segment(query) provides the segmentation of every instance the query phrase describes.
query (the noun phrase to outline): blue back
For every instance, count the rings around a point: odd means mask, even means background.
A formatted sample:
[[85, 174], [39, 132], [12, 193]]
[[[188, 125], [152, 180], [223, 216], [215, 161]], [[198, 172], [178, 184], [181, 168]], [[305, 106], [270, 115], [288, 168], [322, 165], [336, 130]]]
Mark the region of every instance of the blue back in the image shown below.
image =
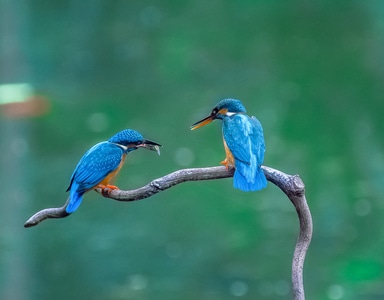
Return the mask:
[[77, 165], [71, 177], [70, 185], [66, 191], [70, 191], [70, 199], [65, 211], [72, 213], [78, 208], [81, 203], [84, 193], [93, 188], [109, 175], [109, 174], [117, 169], [122, 161], [123, 155], [129, 152], [137, 149], [136, 145], [141, 143], [144, 139], [140, 133], [131, 129], [126, 129], [117, 133], [107, 141], [99, 143], [94, 146], [86, 152]]
[[115, 170], [119, 165], [122, 159], [124, 153], [124, 149], [115, 144], [108, 142], [101, 142], [87, 151], [81, 159], [75, 169], [71, 177], [71, 181], [67, 191], [70, 190], [70, 201], [66, 209], [67, 213], [72, 213], [78, 208], [81, 203], [83, 194], [94, 187], [104, 179], [109, 174]]
[[264, 159], [265, 145], [262, 126], [258, 120], [254, 117], [250, 117], [245, 114], [235, 114], [231, 116], [223, 116], [223, 136], [229, 149], [234, 157], [235, 161], [234, 187], [246, 191], [250, 191], [259, 190], [265, 187], [267, 183], [265, 176], [261, 168]]

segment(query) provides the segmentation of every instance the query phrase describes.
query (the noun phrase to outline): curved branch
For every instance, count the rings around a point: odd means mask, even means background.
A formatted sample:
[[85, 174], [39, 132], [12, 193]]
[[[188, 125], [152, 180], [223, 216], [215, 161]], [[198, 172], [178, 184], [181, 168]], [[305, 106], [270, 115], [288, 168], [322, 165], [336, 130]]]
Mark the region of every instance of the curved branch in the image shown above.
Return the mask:
[[37, 225], [44, 220], [50, 218], [63, 218], [69, 216], [70, 214], [66, 212], [66, 206], [67, 206], [69, 202], [69, 197], [62, 207], [54, 208], [47, 208], [40, 211], [39, 211], [32, 216], [24, 223], [24, 227], [27, 228], [32, 227]]
[[[299, 234], [295, 248], [292, 265], [292, 281], [294, 300], [305, 300], [303, 281], [303, 267], [307, 250], [311, 241], [312, 233], [312, 217], [306, 200], [304, 183], [298, 175], [289, 175], [269, 167], [261, 166], [266, 176], [267, 180], [279, 187], [287, 196], [296, 208], [300, 224], [300, 229]], [[223, 165], [218, 167], [196, 168], [185, 169], [179, 170], [152, 181], [143, 187], [133, 190], [110, 190], [103, 193], [100, 188], [95, 190], [101, 193], [106, 197], [119, 201], [129, 202], [144, 199], [179, 184], [188, 181], [209, 180], [233, 177], [234, 169], [227, 170]], [[62, 218], [69, 215], [65, 210], [68, 200], [61, 208], [48, 208], [40, 211], [35, 214], [25, 222], [24, 227], [31, 227], [36, 225], [48, 218]]]
[[305, 196], [305, 186], [299, 175], [288, 175], [280, 171], [267, 167], [263, 167], [264, 172], [268, 180], [280, 188], [287, 196], [295, 207], [298, 215], [300, 226], [299, 235], [296, 244], [292, 264], [292, 283], [294, 298], [294, 300], [304, 300], [305, 298], [303, 279], [303, 268], [307, 251], [311, 241], [313, 228], [311, 213]]

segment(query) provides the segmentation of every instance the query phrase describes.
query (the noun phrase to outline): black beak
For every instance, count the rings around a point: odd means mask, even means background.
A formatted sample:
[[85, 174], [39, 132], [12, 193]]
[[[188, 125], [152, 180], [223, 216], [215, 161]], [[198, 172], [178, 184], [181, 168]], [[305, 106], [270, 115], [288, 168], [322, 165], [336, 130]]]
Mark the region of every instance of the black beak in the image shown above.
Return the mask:
[[215, 120], [216, 116], [217, 115], [212, 114], [207, 117], [197, 122], [190, 126], [191, 130], [194, 130], [203, 126], [210, 123], [214, 120]]

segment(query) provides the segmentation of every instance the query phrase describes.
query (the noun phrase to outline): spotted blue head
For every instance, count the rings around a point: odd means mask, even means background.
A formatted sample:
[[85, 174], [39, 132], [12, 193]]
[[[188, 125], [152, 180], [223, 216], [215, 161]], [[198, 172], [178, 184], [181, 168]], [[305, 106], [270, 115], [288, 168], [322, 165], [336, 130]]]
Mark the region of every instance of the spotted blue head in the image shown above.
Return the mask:
[[203, 119], [195, 123], [191, 126], [191, 130], [193, 130], [201, 127], [211, 122], [216, 119], [222, 119], [227, 116], [238, 113], [246, 113], [246, 110], [241, 101], [236, 99], [228, 98], [229, 99], [224, 99], [218, 102], [211, 112], [210, 115]]
[[108, 140], [108, 142], [120, 145], [122, 147], [128, 152], [135, 150], [141, 147], [144, 148], [154, 151], [157, 151], [158, 155], [160, 152], [159, 148], [161, 145], [157, 143], [143, 138], [143, 136], [138, 132], [134, 130], [130, 129], [126, 129], [117, 133]]

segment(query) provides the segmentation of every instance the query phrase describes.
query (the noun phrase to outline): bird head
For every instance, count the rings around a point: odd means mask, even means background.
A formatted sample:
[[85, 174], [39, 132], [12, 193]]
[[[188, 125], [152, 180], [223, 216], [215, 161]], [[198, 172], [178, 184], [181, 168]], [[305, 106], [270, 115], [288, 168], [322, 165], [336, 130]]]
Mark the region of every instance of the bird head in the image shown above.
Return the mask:
[[199, 121], [195, 123], [191, 126], [191, 130], [193, 130], [201, 127], [211, 122], [216, 119], [222, 119], [227, 116], [230, 116], [237, 113], [246, 113], [246, 110], [240, 100], [239, 100], [228, 98], [229, 99], [224, 99], [217, 103], [217, 104], [212, 110], [210, 114], [210, 115]]
[[108, 142], [117, 144], [121, 146], [126, 149], [127, 152], [129, 152], [137, 149], [141, 147], [149, 150], [156, 151], [160, 156], [160, 149], [161, 145], [157, 143], [143, 138], [143, 136], [138, 132], [134, 130], [130, 129], [126, 129], [117, 133], [108, 140]]

